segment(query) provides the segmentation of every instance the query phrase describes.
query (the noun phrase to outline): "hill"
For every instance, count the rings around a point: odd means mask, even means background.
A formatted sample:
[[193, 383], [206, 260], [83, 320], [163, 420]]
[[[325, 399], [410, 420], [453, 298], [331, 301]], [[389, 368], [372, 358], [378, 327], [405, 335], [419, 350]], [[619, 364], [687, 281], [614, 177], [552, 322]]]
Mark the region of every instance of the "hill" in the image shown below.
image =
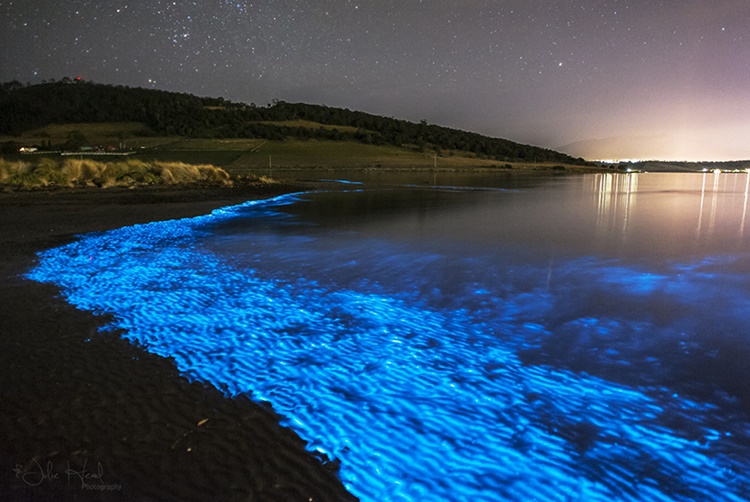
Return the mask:
[[[585, 161], [551, 150], [421, 122], [417, 123], [334, 107], [279, 101], [263, 106], [231, 102], [221, 98], [198, 97], [193, 95], [147, 89], [65, 80], [25, 86], [17, 82], [0, 84], [0, 134], [18, 138], [37, 137], [40, 147], [59, 147], [73, 149], [80, 146], [86, 134], [81, 134], [79, 124], [98, 124], [122, 140], [138, 138], [140, 146], [152, 147], [165, 142], [146, 138], [175, 137], [193, 139], [247, 140], [251, 139], [278, 142], [310, 141], [327, 142], [352, 142], [373, 147], [397, 148], [430, 156], [467, 156], [486, 162], [556, 163], [571, 165], [586, 165]], [[64, 144], [53, 143], [53, 134], [48, 127], [75, 124], [76, 129], [68, 129]], [[374, 149], [369, 155], [376, 159], [382, 150]], [[112, 124], [128, 124], [117, 131], [112, 129]]]

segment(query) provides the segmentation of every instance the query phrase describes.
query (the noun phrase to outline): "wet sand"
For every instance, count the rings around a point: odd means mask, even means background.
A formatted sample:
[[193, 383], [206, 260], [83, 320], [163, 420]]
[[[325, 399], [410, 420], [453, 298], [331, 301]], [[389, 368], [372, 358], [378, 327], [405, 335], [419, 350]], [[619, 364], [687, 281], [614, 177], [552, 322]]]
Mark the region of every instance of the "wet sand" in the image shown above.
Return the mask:
[[216, 389], [181, 378], [171, 360], [154, 356], [122, 340], [117, 333], [97, 333], [104, 320], [66, 304], [55, 287], [26, 280], [21, 275], [33, 266], [37, 251], [70, 242], [76, 234], [103, 230], [150, 221], [202, 215], [215, 208], [310, 187], [283, 184], [232, 188], [105, 190], [62, 190], [47, 192], [0, 192], [0, 429], [0, 500], [171, 500], [326, 501], [354, 500], [337, 477], [337, 464], [306, 451], [303, 442], [294, 432], [279, 425], [279, 418], [270, 407], [255, 403], [244, 397], [228, 399]]

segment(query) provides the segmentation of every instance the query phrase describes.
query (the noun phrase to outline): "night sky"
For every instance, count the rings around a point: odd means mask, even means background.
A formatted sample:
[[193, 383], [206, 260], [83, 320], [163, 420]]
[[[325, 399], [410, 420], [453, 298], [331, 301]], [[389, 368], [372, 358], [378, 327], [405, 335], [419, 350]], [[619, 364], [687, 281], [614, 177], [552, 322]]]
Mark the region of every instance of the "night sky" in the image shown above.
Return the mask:
[[265, 105], [274, 98], [343, 107], [417, 121], [421, 120], [560, 150], [589, 158], [645, 158], [703, 160], [750, 159], [750, 1], [746, 0], [460, 0], [262, 0], [256, 1], [70, 0], [0, 0], [0, 81], [39, 82], [44, 79], [80, 76], [95, 82], [158, 88]]

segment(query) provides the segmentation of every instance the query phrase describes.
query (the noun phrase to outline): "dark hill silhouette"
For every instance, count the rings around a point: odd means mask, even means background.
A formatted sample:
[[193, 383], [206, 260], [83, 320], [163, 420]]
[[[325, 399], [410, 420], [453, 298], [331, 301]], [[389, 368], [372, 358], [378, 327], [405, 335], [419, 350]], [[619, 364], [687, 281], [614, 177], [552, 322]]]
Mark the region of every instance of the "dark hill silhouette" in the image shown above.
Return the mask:
[[[60, 81], [25, 86], [16, 81], [0, 84], [0, 133], [13, 135], [55, 123], [142, 122], [157, 134], [212, 138], [259, 138], [280, 140], [289, 137], [357, 141], [370, 144], [403, 146], [420, 150], [460, 150], [500, 161], [552, 162], [572, 164], [585, 164], [584, 160], [551, 150], [422, 122], [417, 123], [334, 107], [277, 101], [265, 106], [231, 102], [221, 98], [198, 97], [188, 94], [75, 81], [66, 78]], [[328, 127], [295, 126], [288, 121], [304, 121], [322, 124]]]

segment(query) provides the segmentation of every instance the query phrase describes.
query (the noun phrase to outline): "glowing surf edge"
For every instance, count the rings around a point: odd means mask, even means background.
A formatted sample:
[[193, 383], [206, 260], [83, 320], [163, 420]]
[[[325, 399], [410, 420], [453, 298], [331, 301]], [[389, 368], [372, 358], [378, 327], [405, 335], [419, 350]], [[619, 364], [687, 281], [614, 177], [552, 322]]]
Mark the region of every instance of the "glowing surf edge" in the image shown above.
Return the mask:
[[[113, 316], [106, 329], [124, 330], [123, 337], [158, 355], [174, 358], [179, 371], [190, 379], [210, 383], [230, 396], [245, 393], [257, 400], [270, 402], [288, 425], [309, 443], [309, 448], [341, 461], [340, 476], [349, 490], [363, 500], [513, 500], [533, 498], [560, 500], [579, 497], [588, 500], [710, 500], [719, 488], [728, 500], [741, 500], [749, 480], [738, 471], [744, 466], [712, 453], [709, 445], [727, 438], [723, 431], [705, 430], [700, 441], [677, 437], [659, 418], [668, 411], [642, 390], [550, 367], [522, 365], [513, 346], [501, 343], [491, 334], [498, 330], [547, 330], [544, 326], [517, 325], [512, 313], [500, 324], [489, 325], [466, 311], [438, 312], [409, 294], [393, 297], [356, 290], [330, 290], [316, 282], [261, 279], [253, 270], [237, 270], [199, 246], [206, 227], [237, 217], [244, 211], [257, 209], [259, 219], [281, 214], [274, 209], [301, 201], [302, 192], [218, 209], [205, 216], [144, 224], [83, 236], [71, 244], [39, 253], [39, 264], [25, 277], [58, 285], [68, 301], [80, 309]], [[654, 472], [638, 474], [629, 469], [632, 457], [647, 455], [655, 462]], [[675, 396], [668, 406], [710, 413], [711, 406]], [[587, 448], [570, 446], [579, 440], [585, 443], [587, 434], [595, 439]]]

